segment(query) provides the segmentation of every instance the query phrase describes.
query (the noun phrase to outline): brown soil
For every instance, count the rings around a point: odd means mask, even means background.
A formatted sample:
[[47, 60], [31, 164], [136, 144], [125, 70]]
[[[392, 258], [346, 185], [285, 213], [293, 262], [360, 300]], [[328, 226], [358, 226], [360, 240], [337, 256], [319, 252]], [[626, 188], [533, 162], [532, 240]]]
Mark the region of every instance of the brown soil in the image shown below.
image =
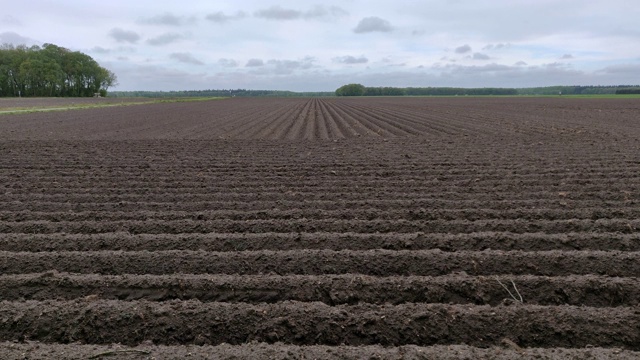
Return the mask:
[[70, 300], [89, 297], [107, 300], [145, 300], [156, 301], [179, 300], [198, 300], [204, 302], [220, 302], [275, 303], [288, 300], [308, 302], [322, 302], [329, 305], [367, 303], [376, 304], [430, 303], [492, 305], [508, 304], [514, 300], [502, 286], [506, 284], [514, 293], [513, 284], [517, 284], [518, 290], [527, 304], [550, 305], [568, 305], [600, 307], [637, 306], [640, 302], [640, 281], [634, 277], [614, 277], [589, 275], [549, 276], [515, 275], [475, 276], [462, 273], [437, 276], [374, 276], [349, 274], [345, 275], [250, 275], [200, 274], [129, 275], [73, 274], [50, 271], [45, 273], [34, 273], [4, 276], [0, 278], [0, 300], [18, 301], [23, 300]]
[[18, 343], [12, 342], [0, 343], [0, 351], [7, 360], [29, 359], [40, 360], [110, 359], [115, 360], [148, 359], [172, 359], [176, 360], [189, 359], [269, 359], [274, 360], [307, 359], [327, 360], [342, 359], [378, 359], [382, 360], [393, 359], [456, 360], [460, 359], [497, 360], [521, 359], [526, 360], [567, 360], [636, 359], [638, 354], [634, 352], [615, 348], [608, 349], [598, 348], [576, 349], [556, 348], [522, 348], [505, 338], [501, 343], [501, 347], [479, 348], [462, 345], [440, 345], [425, 347], [410, 345], [395, 347], [384, 347], [379, 345], [359, 346], [328, 346], [324, 345], [300, 346], [281, 343], [269, 344], [253, 342], [241, 345], [233, 345], [225, 344], [214, 346], [180, 345], [175, 346], [144, 344], [133, 347], [118, 345], [47, 344], [35, 342]]
[[640, 101], [630, 99], [488, 98], [365, 98], [361, 99], [232, 99], [213, 102], [171, 103], [0, 116], [0, 342], [0, 358], [173, 358], [217, 356], [221, 358], [622, 358], [640, 358], [640, 122]]

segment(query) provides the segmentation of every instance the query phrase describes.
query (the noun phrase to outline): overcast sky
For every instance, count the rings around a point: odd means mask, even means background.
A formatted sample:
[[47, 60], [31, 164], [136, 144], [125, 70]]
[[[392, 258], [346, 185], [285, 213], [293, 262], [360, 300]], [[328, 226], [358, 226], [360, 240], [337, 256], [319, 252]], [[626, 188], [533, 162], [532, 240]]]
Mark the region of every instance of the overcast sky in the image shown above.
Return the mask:
[[97, 1], [75, 0], [4, 1], [0, 13], [0, 43], [35, 44], [51, 43], [88, 54], [117, 75], [119, 85], [110, 90], [170, 90], [243, 88], [303, 91], [332, 91], [343, 84], [357, 82], [367, 86], [393, 86], [530, 87], [535, 86], [640, 84], [640, 2], [636, 0], [463, 0], [381, 1], [371, 0], [275, 1], [263, 0], [209, 1], [119, 0]]

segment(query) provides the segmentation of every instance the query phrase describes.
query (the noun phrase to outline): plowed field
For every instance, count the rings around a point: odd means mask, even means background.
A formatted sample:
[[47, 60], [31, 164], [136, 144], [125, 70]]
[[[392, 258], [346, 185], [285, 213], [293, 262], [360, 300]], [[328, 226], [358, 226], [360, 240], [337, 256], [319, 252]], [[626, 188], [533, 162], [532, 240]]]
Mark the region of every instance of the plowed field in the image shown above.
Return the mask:
[[200, 102], [164, 103], [47, 113], [0, 115], [0, 359], [161, 358], [342, 358], [631, 359], [640, 355], [640, 99], [567, 99], [559, 98], [484, 98], [234, 99]]

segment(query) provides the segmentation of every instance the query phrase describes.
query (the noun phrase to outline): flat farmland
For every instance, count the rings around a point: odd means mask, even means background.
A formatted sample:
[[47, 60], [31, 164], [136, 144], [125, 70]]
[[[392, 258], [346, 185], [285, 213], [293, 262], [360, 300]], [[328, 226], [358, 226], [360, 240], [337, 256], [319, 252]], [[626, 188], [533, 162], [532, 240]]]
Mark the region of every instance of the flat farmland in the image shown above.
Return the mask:
[[640, 99], [495, 98], [454, 97], [448, 98], [236, 98], [212, 101], [161, 103], [0, 116], [0, 350], [1, 358], [271, 358], [539, 359], [640, 358]]

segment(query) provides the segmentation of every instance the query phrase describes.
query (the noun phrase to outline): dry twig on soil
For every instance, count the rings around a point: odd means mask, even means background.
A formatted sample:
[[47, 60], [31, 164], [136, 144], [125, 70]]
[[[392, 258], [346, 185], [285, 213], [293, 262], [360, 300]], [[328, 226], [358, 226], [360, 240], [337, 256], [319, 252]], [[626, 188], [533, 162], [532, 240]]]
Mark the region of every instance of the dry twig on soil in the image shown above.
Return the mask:
[[509, 288], [505, 285], [496, 277], [497, 282], [505, 289], [514, 300], [519, 302], [522, 303], [523, 303], [523, 298], [521, 294], [519, 292], [514, 281], [512, 280], [510, 280], [513, 287], [515, 291], [518, 296], [518, 298], [515, 297], [513, 293], [509, 290]]

